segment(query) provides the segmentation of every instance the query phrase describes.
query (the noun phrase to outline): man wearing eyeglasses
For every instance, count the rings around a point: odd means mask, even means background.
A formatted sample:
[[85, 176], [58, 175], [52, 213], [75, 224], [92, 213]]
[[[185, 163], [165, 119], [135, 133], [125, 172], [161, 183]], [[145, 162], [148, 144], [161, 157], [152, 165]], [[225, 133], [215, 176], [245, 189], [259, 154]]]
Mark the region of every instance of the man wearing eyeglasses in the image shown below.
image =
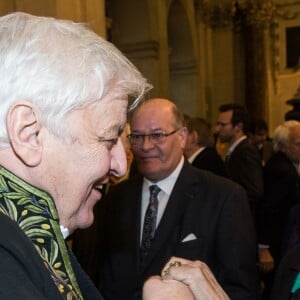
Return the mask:
[[197, 259], [206, 263], [230, 298], [236, 300], [258, 299], [257, 291], [258, 289], [256, 267], [256, 248], [253, 225], [244, 190], [233, 182], [192, 166], [184, 159], [183, 152], [187, 135], [183, 115], [171, 101], [164, 99], [150, 99], [135, 110], [131, 120], [131, 132], [128, 136], [138, 169], [141, 174], [110, 189], [105, 202], [106, 215], [104, 227], [108, 230], [102, 235], [103, 255], [100, 271], [100, 289], [107, 299], [141, 299], [141, 287], [149, 276], [160, 275], [164, 266], [171, 257], [175, 256], [193, 260]]
[[254, 220], [256, 222], [257, 206], [263, 196], [263, 172], [259, 152], [254, 146], [249, 143], [247, 136], [249, 129], [249, 116], [245, 108], [238, 104], [231, 103], [227, 104], [224, 104], [219, 107], [219, 113], [216, 125], [216, 133], [221, 143], [228, 143], [229, 147], [226, 156], [225, 163], [229, 178], [238, 183], [246, 190], [251, 211]]

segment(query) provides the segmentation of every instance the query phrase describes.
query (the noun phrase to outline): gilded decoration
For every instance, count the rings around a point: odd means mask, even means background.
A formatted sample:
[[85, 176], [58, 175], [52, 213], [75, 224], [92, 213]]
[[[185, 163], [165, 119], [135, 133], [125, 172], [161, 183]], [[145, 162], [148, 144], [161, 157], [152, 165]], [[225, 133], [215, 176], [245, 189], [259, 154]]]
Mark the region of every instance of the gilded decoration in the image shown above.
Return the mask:
[[222, 3], [220, 2], [217, 4], [212, 3], [210, 0], [198, 0], [200, 1], [196, 1], [196, 10], [198, 14], [200, 21], [211, 27], [224, 27], [231, 26], [233, 17], [235, 14], [236, 9], [235, 4], [235, 0], [230, 3]]
[[[273, 21], [270, 25], [270, 33], [271, 49], [271, 58], [272, 76], [274, 87], [274, 91], [276, 95], [279, 92], [278, 79], [279, 74], [283, 71], [285, 67], [283, 62], [285, 59], [282, 53], [285, 52], [283, 48], [285, 45], [285, 39], [284, 35], [286, 24], [290, 22], [300, 23], [300, 0], [296, 1], [287, 1], [283, 4], [277, 4], [275, 8], [274, 16]], [[294, 73], [299, 70], [295, 69], [293, 70], [289, 70], [290, 73]]]
[[[275, 92], [278, 93], [278, 76], [281, 69], [282, 60], [281, 53], [284, 42], [280, 33], [280, 27], [286, 21], [296, 20], [300, 22], [300, 0], [273, 1], [271, 0], [243, 0], [227, 1], [199, 0], [195, 0], [195, 7], [199, 21], [212, 28], [223, 28], [230, 27], [237, 33], [241, 32], [245, 28], [251, 28], [251, 30], [263, 39], [268, 36], [270, 42], [269, 46], [262, 41], [257, 49], [264, 44], [269, 48], [260, 50], [270, 52], [270, 62]], [[298, 72], [300, 68], [293, 70], [289, 72]]]
[[294, 7], [300, 5], [300, 1], [288, 1], [284, 4], [276, 4], [276, 2], [271, 0], [261, 0], [237, 1], [220, 2], [214, 3], [210, 0], [197, 0], [195, 3], [195, 8], [198, 13], [199, 20], [209, 26], [214, 27], [224, 27], [231, 26], [233, 22], [243, 21], [243, 25], [255, 26], [270, 27], [278, 19], [294, 19], [299, 18], [300, 14], [299, 10]]

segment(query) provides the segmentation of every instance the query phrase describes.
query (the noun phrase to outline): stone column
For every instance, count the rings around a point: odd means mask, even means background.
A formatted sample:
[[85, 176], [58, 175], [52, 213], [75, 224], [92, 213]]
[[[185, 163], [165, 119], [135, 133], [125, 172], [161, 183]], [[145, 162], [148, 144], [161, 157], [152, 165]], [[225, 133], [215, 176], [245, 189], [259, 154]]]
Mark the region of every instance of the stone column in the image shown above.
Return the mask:
[[266, 119], [269, 87], [268, 78], [268, 73], [269, 65], [267, 51], [268, 53], [268, 41], [270, 34], [270, 27], [274, 19], [275, 7], [271, 1], [261, 0], [252, 0], [247, 3], [246, 7], [240, 10], [240, 18], [242, 18], [242, 22], [245, 47], [245, 95], [245, 103], [252, 117], [258, 117]]

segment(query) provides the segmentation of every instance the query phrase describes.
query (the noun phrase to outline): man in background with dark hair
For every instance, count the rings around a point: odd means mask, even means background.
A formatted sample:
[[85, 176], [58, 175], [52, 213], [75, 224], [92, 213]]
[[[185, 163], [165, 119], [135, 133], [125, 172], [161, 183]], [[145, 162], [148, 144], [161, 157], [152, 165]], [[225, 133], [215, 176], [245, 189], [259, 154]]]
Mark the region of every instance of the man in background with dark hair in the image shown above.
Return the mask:
[[219, 106], [219, 115], [216, 124], [216, 133], [218, 136], [221, 143], [228, 143], [229, 147], [226, 156], [225, 163], [229, 178], [238, 183], [245, 188], [247, 194], [250, 207], [255, 222], [256, 219], [256, 212], [258, 203], [263, 195], [263, 176], [262, 167], [258, 150], [248, 142], [247, 136], [249, 127], [249, 117], [245, 108], [241, 105], [232, 103]]
[[268, 126], [265, 120], [261, 119], [254, 119], [250, 121], [249, 132], [249, 142], [255, 146], [258, 150], [260, 154], [262, 165], [264, 166], [265, 164], [274, 152], [274, 146], [271, 139], [268, 135]]
[[211, 131], [211, 126], [205, 119], [201, 118], [193, 118], [189, 117], [191, 118], [186, 118], [186, 125], [188, 132], [185, 148], [184, 146], [184, 153], [189, 162], [194, 166], [201, 169], [210, 171], [220, 176], [227, 176], [224, 162], [216, 150], [213, 146], [213, 137]]

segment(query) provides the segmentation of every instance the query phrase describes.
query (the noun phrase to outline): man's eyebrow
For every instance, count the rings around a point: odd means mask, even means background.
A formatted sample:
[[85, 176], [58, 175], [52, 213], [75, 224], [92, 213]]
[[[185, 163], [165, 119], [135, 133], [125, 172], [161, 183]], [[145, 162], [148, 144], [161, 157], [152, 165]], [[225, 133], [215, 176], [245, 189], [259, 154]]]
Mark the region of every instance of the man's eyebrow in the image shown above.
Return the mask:
[[[154, 128], [149, 130], [150, 133], [160, 132], [164, 132], [167, 130], [160, 128]], [[138, 133], [138, 134], [142, 132], [139, 130], [133, 130], [130, 132], [134, 133]]]

